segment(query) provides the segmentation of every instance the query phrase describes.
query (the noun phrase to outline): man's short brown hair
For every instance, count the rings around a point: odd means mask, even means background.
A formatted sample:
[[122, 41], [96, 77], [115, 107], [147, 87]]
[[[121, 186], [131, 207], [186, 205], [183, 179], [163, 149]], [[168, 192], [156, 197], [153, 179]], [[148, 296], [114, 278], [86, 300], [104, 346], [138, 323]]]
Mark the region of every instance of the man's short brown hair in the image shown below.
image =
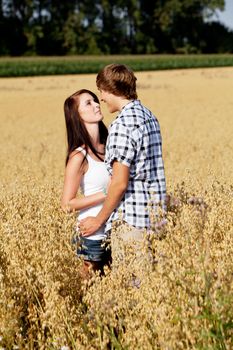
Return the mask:
[[103, 90], [118, 96], [124, 97], [128, 99], [137, 99], [136, 84], [137, 79], [134, 74], [132, 70], [131, 70], [126, 66], [122, 64], [111, 64], [104, 67], [98, 74], [96, 79], [96, 83], [99, 90]]

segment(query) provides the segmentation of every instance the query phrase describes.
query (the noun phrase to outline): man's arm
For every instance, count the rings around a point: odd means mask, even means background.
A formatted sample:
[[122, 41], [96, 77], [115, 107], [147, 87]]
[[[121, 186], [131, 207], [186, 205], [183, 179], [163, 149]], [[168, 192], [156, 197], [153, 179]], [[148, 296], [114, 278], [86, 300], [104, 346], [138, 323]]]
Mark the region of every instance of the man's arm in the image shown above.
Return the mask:
[[107, 220], [111, 214], [118, 205], [126, 190], [128, 185], [130, 170], [128, 166], [124, 165], [117, 161], [113, 162], [113, 168], [111, 183], [109, 187], [107, 196], [104, 202], [103, 207], [99, 213], [96, 217], [88, 217], [80, 221], [79, 225], [82, 236], [90, 236], [102, 226]]

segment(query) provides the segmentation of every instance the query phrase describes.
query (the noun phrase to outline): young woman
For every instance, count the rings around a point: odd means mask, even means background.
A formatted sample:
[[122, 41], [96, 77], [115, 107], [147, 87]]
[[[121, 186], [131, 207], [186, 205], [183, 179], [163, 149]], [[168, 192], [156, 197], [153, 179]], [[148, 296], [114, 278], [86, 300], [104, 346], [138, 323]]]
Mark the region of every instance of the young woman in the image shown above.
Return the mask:
[[[68, 147], [67, 151], [65, 175], [63, 192], [61, 202], [62, 209], [65, 211], [79, 211], [78, 220], [80, 220], [88, 216], [96, 216], [101, 209], [106, 196], [106, 192], [110, 179], [104, 163], [105, 146], [108, 133], [107, 129], [102, 120], [103, 119], [98, 98], [94, 93], [85, 89], [83, 89], [76, 92], [65, 100], [64, 107], [67, 135]], [[104, 243], [106, 236], [104, 229], [104, 225], [90, 236], [84, 236], [78, 227], [78, 221], [77, 222], [78, 244], [77, 254], [83, 257], [84, 261], [83, 275], [87, 277], [90, 267], [94, 270], [101, 270], [109, 257], [109, 251]], [[77, 198], [77, 193], [80, 189], [84, 196]]]

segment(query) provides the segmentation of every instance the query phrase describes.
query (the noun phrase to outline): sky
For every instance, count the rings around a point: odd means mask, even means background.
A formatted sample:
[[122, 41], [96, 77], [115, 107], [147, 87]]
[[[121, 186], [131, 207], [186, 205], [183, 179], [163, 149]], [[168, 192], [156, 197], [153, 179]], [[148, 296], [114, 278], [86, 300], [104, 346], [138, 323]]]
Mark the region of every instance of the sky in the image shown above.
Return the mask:
[[224, 24], [227, 27], [232, 30], [233, 30], [233, 0], [225, 0], [225, 10], [221, 12], [222, 11], [217, 11], [218, 15], [217, 19], [216, 16], [213, 18], [220, 22]]

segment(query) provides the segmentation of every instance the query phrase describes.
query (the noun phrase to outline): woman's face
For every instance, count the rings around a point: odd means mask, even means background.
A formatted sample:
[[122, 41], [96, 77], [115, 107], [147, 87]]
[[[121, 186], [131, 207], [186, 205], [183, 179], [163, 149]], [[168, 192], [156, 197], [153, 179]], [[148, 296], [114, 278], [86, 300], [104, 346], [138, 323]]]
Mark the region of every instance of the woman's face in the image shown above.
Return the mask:
[[90, 124], [97, 123], [103, 119], [103, 115], [102, 115], [99, 103], [95, 102], [93, 96], [92, 96], [88, 93], [84, 93], [80, 95], [79, 96], [79, 104], [78, 111], [81, 118], [86, 124]]

